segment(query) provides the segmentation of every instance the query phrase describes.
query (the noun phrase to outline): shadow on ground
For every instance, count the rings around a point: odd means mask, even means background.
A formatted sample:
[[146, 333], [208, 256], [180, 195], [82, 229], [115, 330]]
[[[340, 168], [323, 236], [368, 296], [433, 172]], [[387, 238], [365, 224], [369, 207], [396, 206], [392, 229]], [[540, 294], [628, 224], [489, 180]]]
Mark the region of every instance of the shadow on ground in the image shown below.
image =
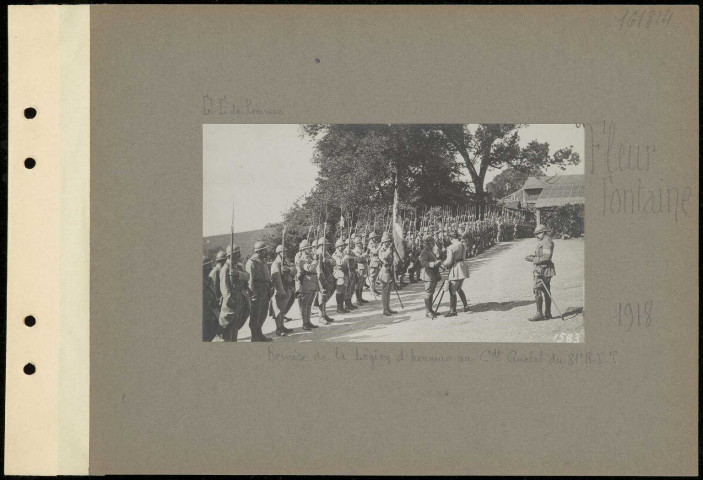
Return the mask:
[[512, 309], [536, 303], [534, 300], [522, 300], [520, 301], [496, 302], [489, 302], [472, 305], [470, 303], [470, 311], [478, 313], [482, 312], [495, 311], [508, 311]]

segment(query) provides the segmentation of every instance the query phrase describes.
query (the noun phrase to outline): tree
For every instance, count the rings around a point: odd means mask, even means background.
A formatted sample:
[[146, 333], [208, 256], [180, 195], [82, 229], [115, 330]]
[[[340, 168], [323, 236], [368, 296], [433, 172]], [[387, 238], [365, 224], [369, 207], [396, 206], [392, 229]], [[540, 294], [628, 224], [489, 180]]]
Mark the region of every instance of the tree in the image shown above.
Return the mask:
[[487, 195], [484, 188], [485, 176], [489, 169], [511, 167], [521, 171], [536, 172], [543, 173], [549, 166], [558, 166], [563, 169], [568, 165], [575, 165], [581, 162], [578, 153], [573, 152], [571, 147], [559, 149], [553, 155], [549, 155], [549, 144], [533, 140], [524, 147], [520, 146], [519, 129], [526, 125], [520, 124], [481, 124], [472, 131], [467, 124], [444, 124], [442, 125], [431, 125], [426, 128], [439, 132], [447, 142], [448, 148], [460, 155], [471, 177], [476, 197], [480, 201], [487, 201]]
[[499, 174], [490, 182], [486, 186], [486, 191], [492, 195], [493, 199], [499, 200], [520, 189], [529, 176], [538, 175], [541, 173], [536, 170], [526, 170], [514, 168], [508, 168]]
[[[454, 152], [448, 147], [445, 139], [437, 132], [415, 125], [303, 125], [302, 134], [316, 141], [313, 162], [320, 168], [315, 191], [326, 198], [333, 198], [336, 205], [343, 210], [355, 215], [373, 206], [392, 204], [395, 187], [406, 204], [415, 208], [441, 204], [458, 205], [468, 201], [470, 194], [469, 186], [461, 180], [461, 166], [455, 159]], [[397, 170], [398, 184], [394, 179]]]

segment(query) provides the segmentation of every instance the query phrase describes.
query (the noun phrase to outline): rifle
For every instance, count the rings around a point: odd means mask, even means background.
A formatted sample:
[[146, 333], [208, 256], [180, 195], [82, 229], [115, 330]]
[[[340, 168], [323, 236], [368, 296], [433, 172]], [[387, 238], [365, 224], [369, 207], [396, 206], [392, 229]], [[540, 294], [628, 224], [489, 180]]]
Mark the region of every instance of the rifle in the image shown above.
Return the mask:
[[[234, 249], [234, 218], [235, 204], [235, 200], [233, 196], [232, 212], [231, 229], [231, 235], [230, 252], [231, 258], [233, 257]], [[231, 263], [233, 263], [233, 260], [230, 260]]]

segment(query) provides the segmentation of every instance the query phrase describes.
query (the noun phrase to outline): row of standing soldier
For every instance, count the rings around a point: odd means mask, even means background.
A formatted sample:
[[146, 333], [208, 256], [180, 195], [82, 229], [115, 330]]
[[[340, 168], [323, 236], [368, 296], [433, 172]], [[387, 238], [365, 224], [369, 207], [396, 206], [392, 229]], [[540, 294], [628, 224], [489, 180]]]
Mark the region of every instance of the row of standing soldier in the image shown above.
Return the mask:
[[[283, 324], [289, 319], [286, 314], [298, 298], [304, 330], [318, 328], [311, 320], [312, 305], [319, 307], [321, 324], [330, 324], [335, 320], [327, 314], [327, 304], [334, 293], [338, 313], [346, 313], [357, 308], [353, 303], [354, 295], [359, 305], [368, 303], [363, 297], [363, 289], [368, 286], [375, 297], [381, 296], [384, 316], [398, 313], [390, 308], [391, 287], [403, 288], [406, 272], [411, 283], [422, 279], [425, 283], [425, 304], [428, 318], [436, 315], [432, 301], [442, 267], [449, 272], [444, 290], [449, 292], [450, 310], [447, 316], [456, 316], [457, 294], [461, 299], [466, 312], [468, 305], [462, 287], [463, 280], [469, 276], [465, 260], [480, 253], [500, 241], [517, 237], [517, 223], [497, 218], [456, 224], [462, 231], [452, 230], [448, 227], [424, 228], [417, 232], [407, 231], [403, 240], [406, 254], [403, 259], [394, 252], [393, 243], [388, 233], [384, 233], [379, 242], [377, 233], [337, 240], [333, 254], [329, 253], [330, 244], [324, 237], [311, 243], [302, 240], [293, 265], [287, 264], [281, 244], [276, 248], [274, 261], [267, 265], [266, 258], [269, 247], [262, 242], [255, 242], [253, 256], [242, 266], [240, 249], [235, 244], [233, 256], [231, 246], [217, 254], [215, 267], [209, 270], [210, 260], [203, 257], [203, 341], [236, 341], [238, 332], [248, 320], [252, 341], [272, 341], [262, 333], [262, 326], [269, 313], [276, 323], [275, 335], [285, 336], [293, 332]], [[381, 291], [376, 290], [380, 282]]]

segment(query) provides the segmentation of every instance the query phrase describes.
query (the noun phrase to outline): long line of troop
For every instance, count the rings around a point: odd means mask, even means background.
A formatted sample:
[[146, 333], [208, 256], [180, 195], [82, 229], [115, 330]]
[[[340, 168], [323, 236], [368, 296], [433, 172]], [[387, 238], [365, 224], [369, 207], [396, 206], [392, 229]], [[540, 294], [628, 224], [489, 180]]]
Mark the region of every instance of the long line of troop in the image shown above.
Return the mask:
[[438, 313], [434, 307], [435, 292], [442, 278], [441, 271], [448, 272], [441, 289], [449, 294], [449, 312], [444, 316], [456, 316], [458, 299], [462, 300], [463, 312], [469, 312], [469, 306], [461, 284], [469, 276], [468, 259], [491, 247], [503, 238], [503, 231], [496, 226], [485, 229], [483, 236], [468, 235], [468, 228], [460, 233], [455, 230], [426, 231], [407, 236], [403, 241], [404, 256], [399, 254], [390, 235], [386, 232], [379, 237], [374, 231], [368, 236], [357, 236], [339, 240], [333, 245], [324, 237], [312, 241], [302, 240], [292, 263], [285, 257], [283, 245], [276, 246], [272, 256], [270, 247], [260, 240], [255, 243], [253, 254], [243, 266], [240, 247], [228, 245], [226, 251], [217, 252], [213, 267], [210, 259], [203, 255], [203, 341], [237, 342], [238, 333], [248, 320], [252, 343], [273, 341], [263, 333], [262, 326], [269, 315], [275, 320], [275, 336], [285, 337], [294, 331], [284, 324], [292, 319], [286, 316], [297, 299], [304, 331], [319, 328], [311, 320], [313, 307], [318, 307], [318, 323], [328, 325], [336, 321], [328, 314], [327, 305], [334, 295], [337, 314], [345, 314], [369, 303], [364, 297], [364, 291], [369, 290], [375, 298], [380, 297], [384, 316], [397, 314], [390, 306], [392, 290], [405, 287], [405, 274], [412, 284], [421, 279], [424, 283], [424, 302], [427, 317], [434, 318]]

